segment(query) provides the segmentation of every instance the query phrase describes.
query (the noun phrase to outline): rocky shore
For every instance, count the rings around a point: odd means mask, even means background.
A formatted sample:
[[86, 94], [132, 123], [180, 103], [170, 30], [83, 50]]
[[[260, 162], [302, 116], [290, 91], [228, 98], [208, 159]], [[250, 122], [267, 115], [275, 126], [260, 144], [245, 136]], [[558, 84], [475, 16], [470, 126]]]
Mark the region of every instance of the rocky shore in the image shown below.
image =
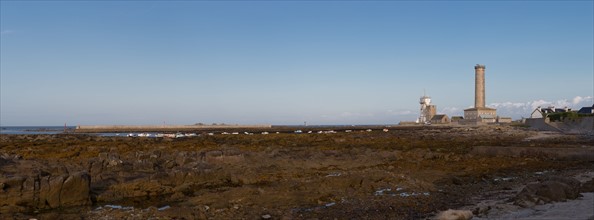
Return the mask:
[[246, 219], [342, 219], [346, 218], [371, 219], [428, 219], [447, 209], [467, 209], [480, 218], [492, 213], [484, 201], [505, 200], [512, 206], [529, 207], [579, 198], [582, 193], [592, 192], [591, 179], [575, 180], [561, 178], [594, 172], [594, 139], [590, 136], [566, 135], [528, 131], [521, 127], [503, 126], [471, 127], [428, 127], [423, 128], [330, 133], [321, 134], [219, 135], [179, 139], [151, 138], [102, 137], [88, 135], [0, 135], [0, 218], [5, 219]]

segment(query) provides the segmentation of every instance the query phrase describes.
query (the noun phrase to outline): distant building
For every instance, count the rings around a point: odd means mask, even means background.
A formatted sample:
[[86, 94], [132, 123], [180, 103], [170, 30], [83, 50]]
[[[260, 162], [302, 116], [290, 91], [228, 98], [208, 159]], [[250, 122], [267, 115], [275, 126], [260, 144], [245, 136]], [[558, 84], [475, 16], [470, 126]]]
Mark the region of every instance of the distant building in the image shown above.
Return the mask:
[[542, 111], [541, 107], [538, 107], [531, 113], [530, 118], [543, 118], [547, 116], [542, 112]]
[[452, 122], [450, 123], [457, 123], [465, 119], [461, 116], [452, 116], [450, 121]]
[[436, 107], [435, 105], [431, 105], [431, 99], [429, 96], [423, 95], [420, 99], [420, 115], [417, 122], [421, 124], [428, 123], [431, 119], [436, 113]]
[[546, 114], [554, 113], [565, 112], [569, 112], [572, 110], [567, 107], [561, 108], [555, 108], [554, 106], [550, 106], [552, 107], [542, 109], [542, 112]]
[[474, 107], [476, 108], [466, 109], [464, 111], [464, 116], [465, 120], [473, 121], [475, 122], [494, 123], [497, 116], [496, 111], [496, 109], [489, 108], [485, 107]]
[[427, 110], [428, 114], [427, 115], [427, 119], [429, 119], [429, 121], [432, 117], [436, 115], [437, 109], [436, 105], [429, 105], [428, 107], [427, 105]]
[[418, 123], [414, 121], [400, 121], [398, 125], [404, 126], [408, 126], [417, 125]]
[[420, 99], [420, 115], [417, 121], [418, 124], [443, 124], [450, 123], [450, 121], [447, 115], [437, 115], [437, 109], [436, 105], [432, 105], [431, 103], [431, 99], [429, 96], [423, 95]]
[[431, 123], [434, 124], [446, 124], [450, 123], [450, 120], [448, 116], [444, 114], [440, 114], [438, 115], [434, 115], [431, 119]]
[[578, 112], [580, 114], [594, 114], [594, 105], [591, 106], [593, 107], [585, 107], [581, 108]]
[[561, 108], [556, 108], [553, 106], [549, 106], [551, 107], [545, 108], [537, 107], [531, 114], [530, 118], [546, 118], [548, 114], [555, 113], [571, 112], [571, 109], [567, 107]]
[[510, 123], [512, 122], [512, 118], [510, 117], [502, 117], [498, 116], [497, 119], [497, 123]]
[[492, 123], [496, 122], [496, 109], [485, 107], [485, 65], [476, 64], [475, 69], [475, 108], [465, 109], [464, 112], [464, 121], [468, 122], [481, 123]]

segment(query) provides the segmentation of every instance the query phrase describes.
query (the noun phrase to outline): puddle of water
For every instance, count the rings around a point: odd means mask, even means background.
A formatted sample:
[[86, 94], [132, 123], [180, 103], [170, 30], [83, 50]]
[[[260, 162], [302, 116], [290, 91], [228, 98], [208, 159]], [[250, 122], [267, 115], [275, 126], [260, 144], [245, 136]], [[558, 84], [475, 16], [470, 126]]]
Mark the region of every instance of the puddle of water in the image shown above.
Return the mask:
[[328, 177], [336, 177], [341, 176], [341, 173], [337, 172], [333, 173], [331, 173], [325, 176]]
[[163, 211], [167, 209], [172, 208], [168, 205], [161, 207], [157, 209], [159, 211]]

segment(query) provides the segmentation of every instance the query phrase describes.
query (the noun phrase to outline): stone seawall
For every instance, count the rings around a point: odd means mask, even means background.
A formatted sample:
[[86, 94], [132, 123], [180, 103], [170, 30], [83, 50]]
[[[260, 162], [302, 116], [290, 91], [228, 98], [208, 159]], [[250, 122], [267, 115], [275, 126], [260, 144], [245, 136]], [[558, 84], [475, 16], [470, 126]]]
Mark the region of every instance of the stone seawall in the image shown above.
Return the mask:
[[543, 131], [547, 131], [562, 132], [559, 129], [551, 125], [549, 119], [545, 118], [529, 118], [527, 119], [526, 119], [525, 123], [533, 129]]
[[566, 120], [559, 122], [552, 122], [548, 119], [542, 118], [526, 119], [526, 124], [532, 128], [536, 130], [545, 131], [550, 131], [561, 132], [569, 134], [594, 134], [594, 117], [585, 117], [572, 120]]

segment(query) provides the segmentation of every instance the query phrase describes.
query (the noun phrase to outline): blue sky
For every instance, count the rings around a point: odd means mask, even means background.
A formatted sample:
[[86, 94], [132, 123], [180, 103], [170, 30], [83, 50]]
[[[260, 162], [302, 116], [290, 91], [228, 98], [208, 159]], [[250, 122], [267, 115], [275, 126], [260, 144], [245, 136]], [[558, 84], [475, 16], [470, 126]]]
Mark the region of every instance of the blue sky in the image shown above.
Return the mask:
[[474, 104], [474, 64], [486, 64], [487, 104], [499, 107], [499, 114], [520, 118], [528, 115], [535, 105], [567, 105], [574, 108], [591, 105], [594, 91], [594, 7], [592, 1], [371, 1], [249, 1], [131, 1], [121, 2], [83, 1], [1, 1], [0, 38], [0, 125], [151, 124], [235, 123], [244, 124], [309, 124], [392, 124], [418, 117], [418, 100], [425, 89], [442, 114], [463, 115], [462, 110]]

